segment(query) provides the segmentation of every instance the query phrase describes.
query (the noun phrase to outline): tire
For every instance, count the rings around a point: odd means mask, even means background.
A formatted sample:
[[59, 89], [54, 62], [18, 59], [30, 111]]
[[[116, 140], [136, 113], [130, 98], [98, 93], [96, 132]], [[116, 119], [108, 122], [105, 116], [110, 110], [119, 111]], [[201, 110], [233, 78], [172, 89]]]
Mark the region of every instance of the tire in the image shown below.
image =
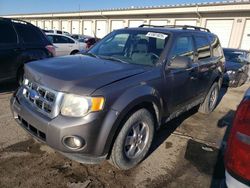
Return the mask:
[[211, 113], [215, 108], [217, 104], [219, 93], [219, 86], [217, 82], [215, 82], [212, 86], [207, 94], [205, 99], [203, 103], [200, 105], [199, 110], [200, 113], [207, 114]]
[[22, 85], [23, 81], [24, 72], [23, 68], [19, 68], [17, 72], [17, 78], [16, 76], [17, 82], [19, 86]]
[[[119, 133], [115, 141], [112, 149], [110, 158], [109, 162], [113, 165], [119, 169], [126, 170], [132, 168], [141, 162], [144, 158], [148, 152], [152, 142], [154, 134], [154, 120], [152, 114], [147, 110], [143, 108], [135, 112], [127, 119]], [[127, 144], [125, 143], [127, 139]], [[142, 135], [135, 134], [137, 133]]]
[[76, 50], [73, 50], [70, 54], [70, 55], [74, 55], [78, 53], [80, 51]]

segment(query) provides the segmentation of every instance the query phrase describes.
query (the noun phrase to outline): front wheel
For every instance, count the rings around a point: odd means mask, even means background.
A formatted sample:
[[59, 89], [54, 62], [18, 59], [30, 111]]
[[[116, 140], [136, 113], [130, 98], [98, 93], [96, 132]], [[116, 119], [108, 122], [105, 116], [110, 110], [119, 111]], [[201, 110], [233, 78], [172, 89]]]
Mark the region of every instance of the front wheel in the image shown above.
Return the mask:
[[215, 82], [212, 86], [207, 94], [205, 99], [204, 102], [200, 105], [199, 110], [200, 113], [207, 114], [211, 113], [215, 108], [216, 107], [219, 95], [219, 87], [218, 83]]
[[127, 119], [119, 133], [116, 139], [112, 149], [110, 160], [111, 164], [120, 169], [126, 170], [131, 168], [135, 166], [141, 162], [144, 158], [148, 152], [152, 142], [154, 134], [154, 122], [152, 114], [148, 110], [143, 108], [135, 112]]

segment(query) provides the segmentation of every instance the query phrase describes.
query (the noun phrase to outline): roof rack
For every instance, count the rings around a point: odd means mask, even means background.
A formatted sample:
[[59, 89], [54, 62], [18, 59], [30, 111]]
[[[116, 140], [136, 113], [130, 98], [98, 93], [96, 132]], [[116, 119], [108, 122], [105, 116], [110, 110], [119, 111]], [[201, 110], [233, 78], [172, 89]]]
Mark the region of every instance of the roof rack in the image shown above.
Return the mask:
[[19, 23], [32, 25], [32, 24], [26, 21], [14, 18], [10, 18], [0, 17], [0, 19], [9, 21]]
[[184, 30], [191, 29], [195, 30], [202, 31], [210, 32], [210, 30], [206, 28], [194, 26], [188, 25], [165, 25], [161, 26], [151, 25], [143, 24], [138, 27], [154, 27], [169, 28], [180, 28]]

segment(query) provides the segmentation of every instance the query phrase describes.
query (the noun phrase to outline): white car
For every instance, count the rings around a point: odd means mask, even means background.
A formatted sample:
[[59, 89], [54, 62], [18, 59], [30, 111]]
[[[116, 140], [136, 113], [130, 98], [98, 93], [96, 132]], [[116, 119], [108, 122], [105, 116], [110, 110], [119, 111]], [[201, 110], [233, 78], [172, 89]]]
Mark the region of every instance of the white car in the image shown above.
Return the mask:
[[46, 34], [51, 43], [55, 46], [56, 56], [73, 55], [79, 52], [80, 51], [84, 50], [86, 48], [86, 44], [84, 43], [79, 42], [76, 40], [68, 36], [59, 34], [47, 33]]

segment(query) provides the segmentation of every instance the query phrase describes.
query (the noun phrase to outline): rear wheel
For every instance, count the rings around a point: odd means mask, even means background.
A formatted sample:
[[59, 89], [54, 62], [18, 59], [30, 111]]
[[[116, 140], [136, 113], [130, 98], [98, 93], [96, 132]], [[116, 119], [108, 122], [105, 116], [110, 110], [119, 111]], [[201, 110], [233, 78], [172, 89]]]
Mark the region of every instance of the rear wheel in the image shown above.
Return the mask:
[[207, 114], [211, 113], [215, 108], [217, 104], [219, 93], [219, 86], [217, 82], [215, 82], [212, 86], [207, 94], [207, 95], [203, 103], [200, 105], [199, 110], [200, 113]]
[[70, 54], [70, 55], [74, 55], [78, 53], [80, 51], [76, 50], [73, 50]]
[[131, 168], [135, 166], [143, 160], [147, 153], [151, 145], [153, 139], [154, 131], [154, 122], [152, 114], [146, 109], [140, 109], [134, 113], [127, 119], [117, 137], [113, 146], [110, 159], [111, 164], [115, 166], [120, 169], [126, 170]]

